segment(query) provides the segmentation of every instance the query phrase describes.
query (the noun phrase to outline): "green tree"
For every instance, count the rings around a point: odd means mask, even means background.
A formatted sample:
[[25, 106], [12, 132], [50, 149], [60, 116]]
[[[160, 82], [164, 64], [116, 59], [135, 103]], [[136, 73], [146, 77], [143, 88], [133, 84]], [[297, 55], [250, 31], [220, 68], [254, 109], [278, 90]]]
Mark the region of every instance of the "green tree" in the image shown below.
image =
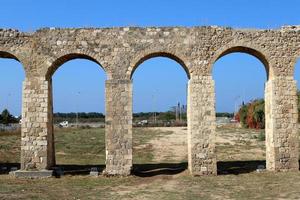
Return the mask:
[[257, 126], [257, 128], [265, 128], [265, 115], [264, 106], [265, 108], [264, 100], [260, 99], [262, 100], [257, 100], [254, 108], [254, 113], [253, 117], [255, 122], [256, 122]]
[[242, 126], [242, 127], [247, 128], [248, 128], [247, 121], [246, 123], [248, 111], [248, 105], [244, 105], [240, 108], [239, 113], [240, 122]]
[[160, 120], [170, 121], [171, 120], [175, 120], [176, 116], [175, 118], [175, 113], [170, 111], [162, 113], [160, 113], [159, 116], [158, 116]]
[[239, 110], [235, 118], [239, 121], [244, 128], [252, 128], [261, 129], [265, 128], [265, 109], [264, 111], [265, 104], [263, 99], [257, 99], [245, 104], [243, 104]]
[[1, 122], [4, 124], [14, 123], [18, 121], [10, 114], [10, 112], [6, 109], [4, 109], [1, 114]]

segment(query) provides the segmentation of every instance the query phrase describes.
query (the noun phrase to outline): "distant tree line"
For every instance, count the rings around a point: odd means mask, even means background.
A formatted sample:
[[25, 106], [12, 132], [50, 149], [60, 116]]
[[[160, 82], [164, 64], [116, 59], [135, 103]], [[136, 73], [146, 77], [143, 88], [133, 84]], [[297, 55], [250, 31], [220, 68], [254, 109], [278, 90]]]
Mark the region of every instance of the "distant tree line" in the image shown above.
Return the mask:
[[216, 113], [216, 117], [222, 117], [233, 118], [234, 117], [234, 113], [222, 112], [218, 112], [220, 113]]
[[[155, 115], [157, 120], [167, 121], [176, 120], [176, 112], [171, 111], [168, 111], [164, 112], [144, 112], [134, 113], [133, 116], [134, 120], [152, 120]], [[185, 112], [182, 116], [182, 120], [186, 120], [186, 114]]]
[[[157, 120], [164, 121], [172, 121], [176, 120], [176, 111], [173, 106], [169, 111], [163, 112], [143, 112], [133, 113], [133, 118], [135, 121], [144, 120], [153, 120], [154, 115], [155, 115]], [[84, 112], [80, 112], [79, 114], [78, 112], [78, 117], [79, 121], [93, 121], [101, 119], [104, 121], [105, 116], [103, 113], [91, 112], [86, 113]], [[54, 113], [54, 121], [59, 122], [66, 120], [70, 122], [75, 122], [77, 117], [77, 113], [73, 112], [69, 113], [63, 113], [57, 112], [59, 113]], [[225, 113], [216, 113], [217, 118], [218, 117], [224, 117], [233, 118], [234, 114], [232, 113], [227, 113], [223, 112]], [[186, 121], [187, 117], [186, 112], [182, 112], [181, 119], [181, 120]]]
[[76, 113], [74, 112], [66, 113], [62, 113], [58, 112], [53, 114], [54, 122], [57, 123], [63, 121], [76, 122], [78, 116], [78, 121], [81, 122], [104, 122], [105, 116], [103, 113], [93, 112], [80, 112]]
[[[223, 117], [234, 118], [241, 123], [244, 128], [265, 129], [265, 113], [264, 106], [265, 108], [265, 103], [263, 99], [257, 99], [247, 103], [243, 103], [239, 110], [236, 114], [224, 112], [216, 113], [216, 117]], [[54, 122], [59, 122], [64, 121], [75, 122], [77, 118], [81, 122], [104, 122], [106, 116], [102, 113], [92, 112], [81, 112], [77, 113], [73, 112], [67, 113], [59, 113], [54, 113]], [[176, 111], [176, 107], [171, 107], [169, 111], [163, 112], [144, 112], [134, 113], [133, 116], [134, 121], [145, 120], [153, 120], [155, 115], [157, 121], [174, 121], [178, 120], [178, 108]], [[21, 118], [19, 117], [15, 117], [5, 108], [0, 115], [0, 123], [3, 124], [18, 123]], [[187, 117], [186, 112], [186, 106], [179, 106], [181, 114], [180, 119], [181, 120], [186, 122]], [[300, 91], [297, 92], [298, 100], [298, 113], [300, 113]], [[300, 115], [298, 115], [298, 122], [300, 122]]]
[[20, 117], [17, 117], [17, 118], [10, 114], [10, 112], [6, 109], [4, 109], [1, 114], [0, 117], [0, 122], [1, 124], [5, 124], [18, 123], [20, 121]]
[[78, 118], [103, 118], [105, 117], [103, 113], [91, 112], [79, 112], [77, 113], [73, 112], [67, 113], [63, 113], [57, 112], [59, 113], [54, 113], [54, 117], [69, 118], [76, 118], [78, 115]]
[[143, 120], [147, 120], [151, 123], [154, 121], [156, 121], [156, 123], [171, 122], [175, 122], [173, 121], [185, 123], [187, 119], [187, 106], [185, 105], [183, 105], [178, 102], [178, 104], [174, 106], [170, 107], [170, 109], [164, 112], [145, 112], [133, 113], [133, 121], [136, 122]]

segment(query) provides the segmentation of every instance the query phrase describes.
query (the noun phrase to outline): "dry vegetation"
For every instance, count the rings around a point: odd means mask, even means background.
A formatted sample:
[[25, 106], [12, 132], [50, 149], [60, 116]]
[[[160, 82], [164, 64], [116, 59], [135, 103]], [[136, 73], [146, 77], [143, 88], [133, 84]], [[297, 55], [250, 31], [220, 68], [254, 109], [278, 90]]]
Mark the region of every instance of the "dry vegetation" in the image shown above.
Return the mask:
[[[300, 199], [300, 173], [295, 172], [284, 173], [256, 172], [257, 165], [264, 165], [265, 153], [265, 148], [261, 130], [249, 130], [230, 127], [223, 127], [217, 130], [217, 148], [219, 176], [205, 177], [191, 177], [186, 170], [187, 149], [186, 144], [186, 129], [178, 127], [174, 128], [138, 128], [134, 130], [134, 151], [135, 175], [128, 177], [92, 177], [78, 173], [74, 175], [66, 175], [59, 178], [54, 178], [39, 180], [16, 179], [4, 174], [0, 175], [0, 199], [268, 199]], [[60, 129], [55, 132], [57, 163], [66, 168], [75, 165], [86, 169], [89, 165], [104, 165], [105, 152], [104, 129], [89, 129]], [[0, 163], [16, 163], [19, 159], [19, 152], [20, 134], [16, 133], [0, 133]]]

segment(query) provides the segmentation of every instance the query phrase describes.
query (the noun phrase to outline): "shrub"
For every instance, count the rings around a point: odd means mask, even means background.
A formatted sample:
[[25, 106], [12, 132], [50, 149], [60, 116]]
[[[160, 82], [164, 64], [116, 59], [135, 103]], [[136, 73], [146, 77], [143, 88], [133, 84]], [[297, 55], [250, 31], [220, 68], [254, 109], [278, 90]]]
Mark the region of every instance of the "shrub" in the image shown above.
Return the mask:
[[248, 103], [242, 105], [235, 117], [235, 119], [241, 123], [242, 127], [247, 128], [263, 129], [265, 126], [265, 121], [264, 104], [264, 100], [262, 99], [258, 99], [260, 100], [255, 100]]
[[7, 124], [13, 123], [17, 123], [18, 121], [18, 119], [17, 119], [12, 115], [10, 113], [7, 109], [4, 109], [1, 114], [0, 117], [1, 115], [0, 119], [0, 123]]
[[260, 133], [257, 138], [259, 142], [260, 141], [265, 141], [265, 133], [264, 132], [260, 132]]

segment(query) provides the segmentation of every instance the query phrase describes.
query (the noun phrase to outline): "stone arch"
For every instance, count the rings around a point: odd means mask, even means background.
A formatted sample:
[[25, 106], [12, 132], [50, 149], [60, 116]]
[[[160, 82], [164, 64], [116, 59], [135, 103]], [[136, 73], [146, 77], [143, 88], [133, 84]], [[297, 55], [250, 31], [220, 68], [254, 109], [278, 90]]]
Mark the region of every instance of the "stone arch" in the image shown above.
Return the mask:
[[212, 73], [213, 66], [217, 60], [218, 60], [222, 57], [227, 55], [231, 53], [245, 53], [253, 56], [257, 58], [264, 66], [266, 71], [267, 79], [268, 80], [273, 77], [274, 72], [272, 67], [271, 66], [268, 58], [269, 58], [268, 54], [264, 51], [258, 47], [254, 47], [253, 45], [242, 44], [238, 44], [234, 43], [233, 44], [229, 44], [223, 47], [216, 51], [216, 52], [211, 60], [210, 65], [209, 71]]
[[[9, 50], [4, 49], [0, 48], [0, 58], [5, 59], [12, 59], [18, 62], [18, 65], [21, 65], [21, 69], [22, 73], [24, 80], [23, 78], [21, 85], [20, 83], [21, 89], [20, 93], [19, 92], [18, 90], [18, 94], [20, 94], [21, 94], [21, 98], [18, 98], [18, 102], [22, 103], [21, 104], [21, 110], [17, 109], [20, 111], [23, 119], [23, 101], [24, 101], [22, 97], [24, 94], [22, 90], [22, 84], [26, 79], [27, 75], [29, 71], [29, 70], [26, 66], [24, 61], [26, 60], [22, 58], [22, 57], [14, 53]], [[22, 159], [20, 156], [16, 163], [20, 163], [21, 165]], [[21, 147], [22, 142], [19, 142], [19, 144], [20, 146], [18, 147], [21, 152]], [[21, 135], [17, 137], [20, 139], [23, 137]], [[21, 125], [21, 132], [23, 131], [23, 127]], [[16, 92], [15, 90], [14, 93]], [[19, 69], [19, 66], [18, 67]], [[2, 110], [1, 111], [2, 113]]]
[[20, 56], [17, 56], [13, 53], [7, 50], [4, 50], [0, 49], [0, 58], [4, 58], [13, 59], [19, 62], [22, 66], [22, 68], [25, 74], [25, 78], [27, 74], [27, 69], [24, 61], [22, 60], [24, 59], [20, 59]]
[[185, 71], [188, 78], [189, 80], [190, 78], [190, 72], [188, 67], [187, 66], [185, 61], [178, 56], [172, 53], [167, 52], [163, 51], [158, 51], [156, 52], [150, 52], [141, 56], [142, 55], [137, 56], [133, 61], [128, 70], [126, 74], [129, 78], [130, 79], [132, 79], [132, 77], [136, 69], [144, 62], [152, 58], [159, 57], [163, 57], [168, 58], [177, 62]]
[[46, 88], [48, 89], [43, 89], [45, 93], [47, 93], [47, 120], [46, 120], [48, 124], [47, 127], [47, 133], [48, 137], [47, 138], [48, 142], [47, 151], [47, 169], [56, 165], [55, 144], [54, 138], [53, 117], [53, 104], [52, 81], [52, 77], [58, 68], [69, 61], [77, 59], [83, 59], [94, 62], [95, 63], [102, 68], [104, 72], [108, 79], [110, 77], [107, 73], [106, 69], [101, 65], [98, 58], [95, 54], [84, 51], [71, 51], [65, 52], [64, 50], [64, 52], [60, 54], [54, 58], [54, 57], [49, 58], [45, 63], [47, 67], [42, 69], [43, 70], [42, 75], [45, 80]]
[[295, 75], [295, 71], [297, 63], [300, 63], [300, 49], [297, 51], [296, 52], [294, 57], [292, 57], [291, 62], [290, 69], [291, 67], [291, 74], [290, 74], [293, 78]]
[[90, 53], [84, 52], [68, 52], [60, 55], [55, 58], [51, 58], [48, 62], [48, 67], [46, 70], [45, 74], [46, 80], [49, 80], [58, 68], [67, 62], [76, 59], [85, 59], [93, 62], [99, 65], [104, 71], [108, 78], [110, 78], [109, 74], [107, 74], [107, 70], [101, 65], [96, 55]]
[[[134, 74], [136, 69], [140, 66], [146, 61], [157, 58], [165, 58], [172, 62], [173, 67], [179, 67], [176, 65], [180, 65], [179, 70], [180, 68], [180, 75], [182, 72], [182, 68], [185, 72], [185, 74], [187, 78], [188, 79], [191, 77], [190, 70], [188, 67], [188, 59], [183, 55], [179, 53], [174, 53], [169, 51], [159, 50], [151, 50], [149, 51], [144, 51], [134, 57], [126, 74], [127, 78], [131, 80]], [[185, 99], [188, 95], [188, 91], [186, 87], [185, 90]], [[182, 161], [176, 159], [174, 162], [176, 165]], [[186, 144], [182, 144], [183, 148], [187, 149], [187, 141]], [[188, 80], [185, 80], [186, 82], [184, 86], [187, 87], [188, 81]], [[130, 96], [133, 97], [134, 92], [132, 90]], [[136, 164], [134, 158], [133, 160], [133, 166]], [[187, 166], [185, 164], [182, 169], [184, 170]], [[132, 86], [133, 85], [134, 85], [133, 81], [130, 81]], [[134, 108], [133, 104], [132, 106], [131, 104], [130, 109]], [[159, 70], [155, 72], [160, 74]], [[186, 150], [185, 154], [188, 155], [188, 153]], [[186, 100], [186, 104], [188, 104], [188, 101]], [[187, 132], [186, 130], [186, 134], [187, 136]], [[146, 163], [148, 162], [144, 162], [142, 163]], [[132, 98], [131, 101], [132, 103]], [[181, 169], [180, 172], [182, 171]]]
[[[272, 78], [274, 77], [274, 72], [271, 64], [270, 63], [270, 57], [268, 53], [264, 50], [259, 47], [252, 44], [244, 43], [239, 43], [233, 42], [220, 48], [214, 55], [213, 58], [210, 63], [210, 69], [211, 75], [215, 63], [221, 58], [232, 53], [244, 53], [248, 55], [248, 56], [252, 56], [259, 60], [263, 65], [265, 69], [266, 75], [266, 79], [264, 82], [263, 88], [263, 92], [264, 96], [263, 97], [265, 101], [265, 106], [263, 107], [270, 107], [269, 105], [271, 101], [270, 100], [269, 93], [270, 93], [269, 89], [267, 85], [272, 82]], [[265, 125], [265, 129], [266, 131], [264, 136], [269, 137], [270, 134], [267, 132], [269, 128], [267, 127], [272, 127], [269, 125], [270, 119], [270, 113], [269, 109], [265, 109], [265, 120], [264, 118]], [[216, 111], [216, 102], [217, 97], [215, 97], [214, 99], [215, 113]], [[267, 147], [265, 147], [264, 151], [266, 155], [269, 153]], [[216, 88], [216, 83], [215, 86]]]

